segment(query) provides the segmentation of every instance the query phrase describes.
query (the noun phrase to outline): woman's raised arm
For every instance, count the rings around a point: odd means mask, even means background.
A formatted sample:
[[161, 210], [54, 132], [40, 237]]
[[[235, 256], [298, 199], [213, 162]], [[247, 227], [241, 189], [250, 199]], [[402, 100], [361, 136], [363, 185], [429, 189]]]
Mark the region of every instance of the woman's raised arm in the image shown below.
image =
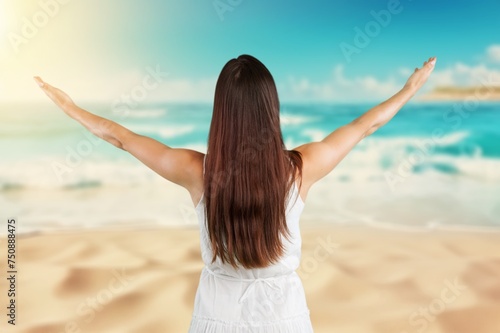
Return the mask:
[[204, 154], [190, 149], [184, 149], [172, 148], [154, 139], [141, 135], [135, 133], [113, 121], [99, 116], [85, 110], [77, 106], [67, 94], [61, 90], [45, 82], [40, 77], [35, 77], [35, 80], [48, 97], [61, 109], [69, 116], [80, 123], [91, 132], [98, 137], [131, 154], [142, 162], [151, 169], [166, 179], [184, 187], [191, 193], [192, 198], [197, 198], [200, 190], [200, 180], [202, 176], [202, 163]]
[[409, 78], [403, 88], [387, 100], [372, 108], [351, 122], [336, 129], [322, 140], [318, 142], [312, 142], [295, 148], [301, 152], [304, 158], [303, 183], [304, 189], [300, 191], [304, 198], [308, 190], [311, 185], [331, 172], [338, 164], [362, 139], [371, 134], [391, 120], [395, 115], [415, 94], [424, 84], [433, 70], [437, 59], [433, 57], [426, 60], [421, 68], [416, 68], [414, 72]]

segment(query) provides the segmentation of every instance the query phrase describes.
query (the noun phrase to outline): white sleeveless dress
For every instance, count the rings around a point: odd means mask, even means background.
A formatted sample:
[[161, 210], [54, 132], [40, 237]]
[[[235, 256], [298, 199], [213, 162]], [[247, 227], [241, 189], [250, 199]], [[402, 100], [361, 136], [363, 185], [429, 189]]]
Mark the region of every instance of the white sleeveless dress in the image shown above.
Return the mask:
[[304, 207], [304, 203], [300, 197], [298, 187], [295, 183], [290, 194], [286, 216], [287, 223], [291, 234], [291, 241], [282, 238], [286, 247], [286, 253], [278, 263], [264, 268], [255, 269], [235, 268], [228, 264], [222, 264], [219, 257], [211, 264], [212, 252], [205, 223], [204, 200], [204, 194], [196, 208], [200, 228], [201, 254], [205, 265], [201, 273], [199, 284], [195, 297], [193, 314], [188, 333], [309, 333], [313, 332], [302, 282], [295, 270], [299, 267], [301, 252], [301, 237], [299, 227], [299, 219]]

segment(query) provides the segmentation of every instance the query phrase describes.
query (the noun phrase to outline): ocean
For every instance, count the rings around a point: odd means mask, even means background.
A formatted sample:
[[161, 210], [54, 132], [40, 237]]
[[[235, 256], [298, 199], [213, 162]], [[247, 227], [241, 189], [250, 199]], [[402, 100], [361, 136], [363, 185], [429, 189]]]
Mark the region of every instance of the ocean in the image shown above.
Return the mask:
[[[418, 230], [440, 227], [482, 229], [500, 228], [500, 103], [439, 102], [407, 104], [388, 124], [364, 140], [327, 176], [312, 187], [307, 197], [301, 223], [367, 224], [372, 226]], [[79, 228], [181, 226], [196, 226], [194, 207], [187, 191], [155, 174], [126, 153], [95, 137], [47, 101], [40, 104], [22, 104], [2, 105], [0, 115], [0, 203], [2, 218], [17, 217], [21, 233], [45, 230], [65, 230]], [[109, 105], [87, 103], [80, 106], [100, 115], [112, 119], [138, 133], [152, 137], [172, 147], [193, 149], [205, 153], [212, 109], [210, 104], [152, 104], [133, 110], [112, 112]], [[307, 142], [318, 141], [340, 126], [346, 124], [373, 106], [365, 104], [283, 104], [281, 108], [281, 123], [286, 146], [291, 149]]]

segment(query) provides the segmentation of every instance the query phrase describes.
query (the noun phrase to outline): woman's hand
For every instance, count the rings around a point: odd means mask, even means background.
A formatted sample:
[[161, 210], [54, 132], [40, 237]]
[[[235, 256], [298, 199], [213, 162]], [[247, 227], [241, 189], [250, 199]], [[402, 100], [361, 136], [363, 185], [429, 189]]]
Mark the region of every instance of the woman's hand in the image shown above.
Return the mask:
[[419, 90], [423, 86], [434, 69], [437, 58], [436, 57], [432, 57], [423, 63], [422, 68], [416, 68], [413, 74], [410, 76], [405, 85], [404, 88], [408, 88], [415, 92]]
[[59, 107], [64, 110], [70, 107], [76, 105], [72, 100], [66, 93], [59, 89], [50, 85], [42, 80], [40, 77], [33, 77], [37, 83], [48, 97]]

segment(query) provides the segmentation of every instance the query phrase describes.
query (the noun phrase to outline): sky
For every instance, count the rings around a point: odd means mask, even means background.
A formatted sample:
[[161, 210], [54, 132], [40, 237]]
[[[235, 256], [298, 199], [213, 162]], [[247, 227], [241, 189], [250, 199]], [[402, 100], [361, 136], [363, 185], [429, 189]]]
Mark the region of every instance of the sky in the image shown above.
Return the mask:
[[381, 101], [398, 91], [412, 71], [430, 56], [438, 56], [435, 72], [426, 86], [427, 90], [444, 85], [459, 85], [500, 84], [500, 21], [498, 17], [500, 2], [491, 0], [457, 0], [451, 1], [399, 0], [314, 0], [310, 1], [286, 0], [147, 0], [143, 1], [123, 0], [0, 0], [0, 102], [23, 101], [41, 101], [46, 99], [33, 82], [31, 77], [38, 75], [69, 93], [75, 101], [96, 101], [112, 104], [130, 95], [136, 103], [161, 102], [212, 102], [217, 77], [227, 61], [241, 54], [250, 54], [261, 60], [274, 76], [282, 102], [350, 102]]

